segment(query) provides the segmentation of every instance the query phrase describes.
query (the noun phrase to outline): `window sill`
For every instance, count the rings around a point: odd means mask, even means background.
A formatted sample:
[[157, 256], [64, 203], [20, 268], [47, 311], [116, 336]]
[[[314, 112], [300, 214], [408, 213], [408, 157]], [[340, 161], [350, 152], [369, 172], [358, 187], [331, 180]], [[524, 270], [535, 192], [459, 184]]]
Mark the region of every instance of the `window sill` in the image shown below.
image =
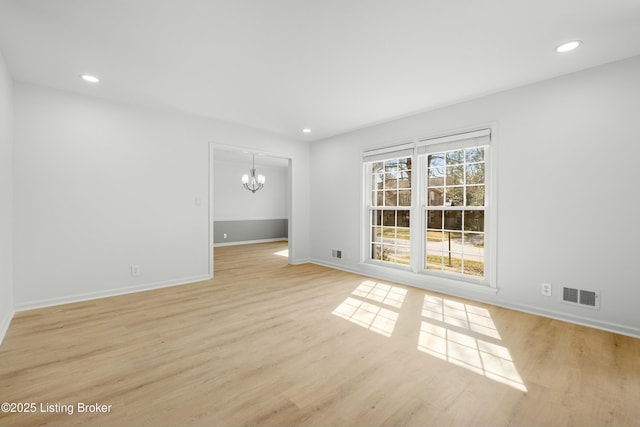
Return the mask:
[[377, 268], [389, 269], [403, 271], [410, 272], [412, 271], [410, 266], [402, 264], [390, 263], [382, 261], [372, 260], [367, 260], [359, 264], [373, 266]]
[[422, 289], [456, 295], [464, 297], [468, 295], [496, 295], [499, 289], [488, 284], [463, 280], [418, 272], [414, 272], [407, 268], [400, 266], [390, 266], [368, 260], [359, 263], [360, 269], [368, 274], [381, 279], [393, 281]]

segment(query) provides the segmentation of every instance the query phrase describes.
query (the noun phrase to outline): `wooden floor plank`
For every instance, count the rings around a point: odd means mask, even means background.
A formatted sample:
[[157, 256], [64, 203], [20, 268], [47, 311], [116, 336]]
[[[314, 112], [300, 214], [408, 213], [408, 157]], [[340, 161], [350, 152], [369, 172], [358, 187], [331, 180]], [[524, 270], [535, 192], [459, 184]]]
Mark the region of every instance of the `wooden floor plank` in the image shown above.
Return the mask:
[[[285, 242], [215, 248], [215, 279], [192, 284], [17, 313], [0, 348], [0, 402], [70, 405], [75, 410], [71, 416], [65, 412], [0, 413], [1, 426], [203, 426], [445, 426], [474, 425], [639, 426], [640, 418], [640, 340], [308, 264], [293, 266], [276, 253], [286, 249]], [[109, 413], [77, 413], [78, 402], [112, 405]]]

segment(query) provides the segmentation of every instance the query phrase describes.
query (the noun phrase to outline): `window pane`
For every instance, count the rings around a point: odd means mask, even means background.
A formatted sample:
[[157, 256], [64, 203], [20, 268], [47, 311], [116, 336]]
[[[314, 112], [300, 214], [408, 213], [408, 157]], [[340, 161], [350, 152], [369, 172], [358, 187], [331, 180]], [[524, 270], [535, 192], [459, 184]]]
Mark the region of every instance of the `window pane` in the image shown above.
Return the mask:
[[445, 168], [443, 167], [441, 168], [430, 168], [428, 171], [428, 187], [440, 186], [444, 186], [444, 182]]
[[[443, 232], [439, 231], [427, 231], [426, 236], [426, 247], [427, 255], [435, 256], [440, 257], [442, 253], [443, 249]], [[429, 263], [427, 260], [427, 264]], [[437, 263], [440, 264], [441, 262]]]
[[442, 228], [442, 224], [443, 212], [441, 211], [435, 211], [431, 210], [427, 212], [427, 227], [430, 229], [434, 229], [441, 230]]
[[480, 163], [478, 164], [471, 164], [466, 166], [466, 184], [484, 184], [485, 180], [485, 163]]
[[396, 230], [396, 237], [397, 241], [393, 243], [395, 243], [399, 245], [404, 245], [408, 246], [410, 243], [410, 229], [408, 228], [402, 228], [398, 227]]
[[395, 227], [396, 224], [395, 219], [395, 214], [396, 212], [392, 210], [386, 210], [384, 211], [383, 212], [383, 224], [384, 226], [388, 226]]
[[467, 254], [471, 254], [479, 256], [484, 256], [484, 233], [479, 233], [471, 232], [473, 233], [465, 232], [464, 235], [464, 243], [463, 252], [466, 256]]
[[388, 243], [393, 244], [396, 238], [396, 227], [385, 227], [387, 226], [383, 227], [383, 243]]
[[386, 261], [394, 262], [395, 260], [395, 247], [390, 245], [383, 245], [382, 248], [381, 260]]
[[371, 247], [371, 259], [380, 260], [382, 259], [382, 246], [378, 244], [372, 244]]
[[463, 248], [462, 243], [463, 245], [463, 233], [459, 232], [444, 232], [444, 238], [446, 239], [445, 244], [445, 250], [449, 251], [462, 252]]
[[458, 166], [448, 166], [446, 169], [446, 186], [455, 185], [460, 185], [464, 184], [464, 168], [463, 164]]
[[411, 157], [406, 157], [398, 160], [398, 166], [399, 170], [410, 170], [411, 168], [411, 161], [412, 161]]
[[446, 164], [449, 165], [460, 164], [464, 162], [464, 150], [460, 150], [450, 151], [446, 153]]
[[445, 206], [463, 206], [464, 202], [464, 187], [446, 187], [446, 197]]
[[444, 188], [440, 187], [441, 188], [429, 188], [428, 193], [428, 205], [431, 206], [443, 206], [444, 202]]
[[397, 206], [398, 204], [398, 191], [396, 190], [388, 190], [384, 192], [385, 194], [385, 206]]
[[446, 271], [459, 274], [462, 274], [462, 254], [453, 252], [445, 252], [443, 259], [443, 270]]
[[373, 210], [372, 213], [372, 220], [371, 218], [372, 224], [370, 225], [375, 226], [381, 226], [382, 224], [382, 210]]
[[400, 227], [410, 227], [410, 211], [408, 210], [400, 210], [398, 211], [397, 212], [397, 226]]
[[378, 174], [374, 174], [373, 176], [373, 180], [372, 182], [374, 191], [375, 190], [382, 190], [384, 186], [384, 174], [380, 173]]
[[442, 250], [442, 244], [444, 237], [443, 231], [435, 231], [429, 230], [426, 234], [427, 246], [428, 250], [430, 248], [434, 250]]
[[453, 210], [453, 211], [448, 210], [444, 212], [444, 229], [453, 230], [462, 230], [462, 211], [457, 211]]
[[388, 189], [393, 188], [397, 188], [397, 184], [396, 181], [398, 177], [398, 173], [394, 172], [388, 172], [384, 174], [385, 184], [385, 188]]
[[426, 268], [430, 270], [442, 270], [442, 260], [443, 260], [441, 252], [433, 253], [429, 253], [429, 251], [427, 252], [426, 263]]
[[396, 159], [391, 159], [384, 162], [385, 171], [388, 172], [392, 172], [397, 170], [398, 166], [398, 160]]
[[478, 186], [471, 186], [467, 187], [467, 192], [466, 197], [467, 195], [467, 206], [485, 206], [485, 188], [483, 184]]
[[464, 262], [464, 274], [479, 277], [484, 277], [484, 257], [475, 255], [465, 255]]
[[384, 192], [382, 191], [377, 191], [376, 194], [376, 201], [374, 205], [379, 206], [384, 206]]
[[484, 211], [470, 211], [465, 211], [465, 216], [464, 227], [466, 231], [484, 231]]
[[428, 166], [430, 167], [443, 166], [445, 163], [445, 153], [437, 153], [433, 154], [428, 155]]
[[462, 243], [462, 233], [450, 232], [445, 232], [427, 231], [427, 238], [425, 268], [433, 270], [442, 270], [462, 274], [463, 256], [461, 252], [463, 248]]
[[401, 172], [399, 175], [398, 181], [397, 188], [402, 189], [402, 188], [407, 189], [411, 188], [411, 172], [409, 171], [404, 171], [406, 172]]
[[402, 190], [398, 192], [398, 206], [411, 206], [411, 190]]
[[410, 247], [406, 246], [397, 246], [396, 249], [395, 258], [395, 262], [399, 264], [408, 265], [410, 264]]
[[381, 243], [382, 241], [382, 228], [380, 227], [372, 227], [371, 233], [371, 237], [373, 242]]
[[375, 173], [383, 172], [384, 170], [384, 166], [383, 162], [376, 162], [372, 163], [372, 172]]
[[467, 163], [484, 161], [484, 155], [485, 151], [484, 147], [476, 147], [472, 148], [465, 149], [466, 153], [466, 161]]
[[452, 252], [460, 253], [463, 249], [463, 244], [462, 233], [450, 232], [444, 232], [443, 235], [444, 239], [443, 244], [443, 250], [445, 254]]

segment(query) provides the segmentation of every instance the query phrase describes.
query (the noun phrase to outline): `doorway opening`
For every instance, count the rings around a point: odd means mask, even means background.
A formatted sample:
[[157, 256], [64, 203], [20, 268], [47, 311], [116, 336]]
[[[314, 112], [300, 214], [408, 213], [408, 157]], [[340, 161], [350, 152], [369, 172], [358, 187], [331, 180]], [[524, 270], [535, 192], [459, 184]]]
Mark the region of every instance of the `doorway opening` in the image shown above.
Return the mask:
[[[214, 247], [229, 246], [283, 240], [287, 241], [286, 258], [292, 263], [294, 250], [293, 244], [292, 209], [292, 159], [286, 156], [247, 148], [210, 143], [209, 174], [209, 244], [210, 248], [209, 267], [209, 276], [213, 277], [215, 268], [214, 263]], [[242, 176], [249, 173], [255, 160], [256, 173], [265, 176], [264, 188], [253, 192], [243, 187]]]

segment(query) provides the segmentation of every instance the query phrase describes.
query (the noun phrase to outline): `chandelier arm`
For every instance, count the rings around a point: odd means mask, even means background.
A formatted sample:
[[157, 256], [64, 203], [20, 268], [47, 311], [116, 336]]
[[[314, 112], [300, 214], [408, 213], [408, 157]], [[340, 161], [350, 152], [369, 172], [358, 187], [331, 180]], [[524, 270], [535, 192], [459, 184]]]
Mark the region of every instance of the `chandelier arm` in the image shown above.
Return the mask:
[[[248, 190], [255, 194], [255, 192], [263, 188], [265, 179], [263, 175], [256, 176], [255, 161], [255, 153], [252, 156], [252, 167], [249, 175], [244, 175], [242, 181], [243, 179], [243, 188]], [[245, 182], [245, 176], [247, 182]]]

